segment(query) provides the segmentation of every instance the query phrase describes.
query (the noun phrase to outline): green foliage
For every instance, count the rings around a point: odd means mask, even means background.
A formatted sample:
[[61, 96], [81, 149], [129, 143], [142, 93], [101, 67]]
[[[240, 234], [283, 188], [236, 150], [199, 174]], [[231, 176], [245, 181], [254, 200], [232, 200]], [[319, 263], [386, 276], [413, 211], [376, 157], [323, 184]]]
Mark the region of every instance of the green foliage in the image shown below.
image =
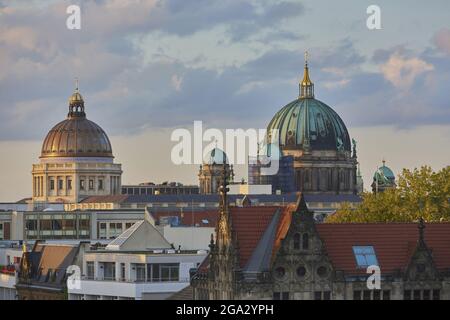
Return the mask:
[[421, 216], [428, 222], [450, 221], [450, 209], [449, 205], [450, 195], [450, 167], [444, 168], [438, 172], [433, 172], [430, 166], [424, 166], [419, 169], [409, 170], [404, 168], [398, 179], [396, 189], [388, 189], [377, 194], [364, 192], [362, 195], [362, 203], [353, 209], [348, 203], [344, 203], [336, 213], [327, 218], [326, 222], [333, 223], [356, 222], [410, 222], [417, 221]]

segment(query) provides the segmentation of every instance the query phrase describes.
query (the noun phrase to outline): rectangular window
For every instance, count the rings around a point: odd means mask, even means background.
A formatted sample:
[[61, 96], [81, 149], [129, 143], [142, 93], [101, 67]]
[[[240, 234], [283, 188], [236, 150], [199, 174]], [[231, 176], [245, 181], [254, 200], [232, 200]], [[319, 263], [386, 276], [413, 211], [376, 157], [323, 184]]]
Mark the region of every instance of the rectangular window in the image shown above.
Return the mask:
[[289, 300], [289, 292], [282, 292], [282, 294], [281, 299], [284, 300]]
[[414, 290], [413, 293], [413, 300], [421, 300], [421, 290]]
[[134, 223], [126, 223], [126, 229], [128, 229], [133, 226]]
[[160, 265], [158, 264], [152, 264], [152, 281], [157, 282], [161, 281], [160, 274]]
[[433, 300], [440, 300], [440, 290], [438, 289], [434, 290], [433, 291]]
[[80, 181], [80, 188], [81, 190], [85, 190], [85, 181], [86, 180], [82, 179]]
[[83, 220], [79, 220], [80, 231], [81, 230], [89, 230], [90, 228], [90, 220], [88, 219], [81, 219]]
[[58, 182], [58, 189], [61, 190], [63, 189], [63, 180], [59, 179]]
[[69, 179], [67, 181], [67, 188], [68, 190], [72, 190], [72, 181], [73, 180]]
[[358, 267], [361, 268], [366, 268], [369, 266], [374, 265], [378, 266], [378, 263], [376, 255], [373, 246], [353, 246], [353, 251], [356, 261]]
[[94, 181], [95, 180], [91, 179], [89, 181], [89, 190], [93, 190], [94, 188]]
[[50, 181], [50, 190], [55, 190], [55, 182], [52, 178]]
[[353, 300], [361, 300], [361, 291], [357, 290], [356, 289], [353, 293]]
[[66, 219], [62, 220], [62, 229], [65, 230], [74, 230], [75, 228], [75, 220], [71, 219]]
[[103, 262], [104, 272], [104, 280], [115, 280], [115, 263], [113, 262], [105, 262], [104, 264]]
[[315, 291], [314, 294], [314, 300], [322, 300], [322, 292], [320, 291]]
[[364, 290], [363, 293], [363, 300], [371, 300], [371, 291], [369, 290]]
[[98, 188], [99, 190], [103, 190], [104, 189], [103, 180], [104, 179], [99, 179], [98, 182]]
[[430, 290], [423, 290], [423, 300], [430, 300]]
[[41, 231], [45, 230], [47, 231], [52, 230], [52, 225], [51, 220], [40, 220], [40, 229]]
[[374, 291], [373, 292], [373, 300], [380, 300], [381, 298], [381, 291], [377, 290], [376, 290]]
[[404, 300], [411, 300], [411, 290], [404, 290]]
[[162, 265], [160, 269], [161, 273], [161, 281], [170, 281], [170, 267], [168, 266]]
[[[168, 282], [170, 281], [175, 282], [179, 281], [179, 264], [175, 263], [170, 263], [168, 264], [149, 264], [149, 265], [151, 269], [151, 281], [154, 282], [166, 281]], [[150, 279], [150, 274], [148, 276]]]
[[99, 235], [98, 235], [100, 239], [106, 239], [107, 235], [107, 228], [106, 223], [99, 223]]
[[37, 230], [37, 220], [27, 220], [26, 223], [26, 229], [29, 231], [33, 231]]
[[145, 273], [146, 265], [144, 264], [137, 264], [135, 265], [136, 273], [136, 281], [139, 282], [144, 282], [146, 280]]
[[273, 300], [281, 300], [281, 296], [280, 292], [273, 292]]
[[383, 300], [390, 300], [390, 290], [384, 290], [383, 293]]
[[86, 275], [88, 280], [93, 280], [94, 278], [94, 262], [86, 262]]
[[125, 281], [126, 279], [126, 274], [125, 263], [121, 263], [121, 281]]
[[331, 300], [331, 292], [329, 291], [324, 291], [323, 295], [323, 299], [326, 300]]

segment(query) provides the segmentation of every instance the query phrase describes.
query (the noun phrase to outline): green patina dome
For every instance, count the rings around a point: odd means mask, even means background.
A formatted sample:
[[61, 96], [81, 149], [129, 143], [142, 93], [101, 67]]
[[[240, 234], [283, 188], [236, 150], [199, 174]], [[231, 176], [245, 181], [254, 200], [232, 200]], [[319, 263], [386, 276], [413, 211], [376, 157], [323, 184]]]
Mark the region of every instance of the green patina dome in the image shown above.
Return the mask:
[[272, 130], [279, 130], [279, 143], [282, 148], [296, 148], [312, 150], [324, 150], [351, 151], [350, 138], [346, 127], [344, 123], [337, 113], [330, 107], [324, 103], [314, 98], [314, 85], [310, 79], [309, 74], [308, 65], [306, 61], [303, 80], [299, 84], [300, 90], [300, 94], [299, 98], [291, 102], [282, 108], [273, 118], [270, 122], [267, 129], [269, 137], [268, 142], [276, 142], [270, 135]]
[[349, 135], [346, 127], [344, 123], [337, 113], [330, 107], [324, 103], [313, 98], [299, 98], [288, 104], [279, 111], [275, 115], [269, 124], [267, 130], [270, 135], [270, 130], [275, 129], [279, 130], [279, 142], [282, 147], [297, 147], [304, 148], [309, 147], [310, 150], [341, 150], [350, 151], [351, 147]]
[[391, 181], [393, 181], [395, 180], [395, 176], [393, 172], [389, 167], [385, 165], [385, 161], [383, 159], [383, 165], [379, 167], [377, 171], [374, 174], [374, 178], [373, 176], [374, 181], [378, 179], [379, 180], [387, 179]]

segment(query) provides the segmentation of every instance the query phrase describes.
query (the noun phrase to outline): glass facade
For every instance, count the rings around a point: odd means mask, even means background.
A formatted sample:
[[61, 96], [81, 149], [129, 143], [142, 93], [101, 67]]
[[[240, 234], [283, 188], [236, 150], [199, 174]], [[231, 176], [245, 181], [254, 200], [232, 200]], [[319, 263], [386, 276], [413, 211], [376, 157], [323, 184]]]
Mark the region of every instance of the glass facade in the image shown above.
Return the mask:
[[90, 215], [81, 213], [48, 213], [46, 212], [41, 214], [30, 214], [25, 216], [25, 233], [27, 239], [90, 239]]

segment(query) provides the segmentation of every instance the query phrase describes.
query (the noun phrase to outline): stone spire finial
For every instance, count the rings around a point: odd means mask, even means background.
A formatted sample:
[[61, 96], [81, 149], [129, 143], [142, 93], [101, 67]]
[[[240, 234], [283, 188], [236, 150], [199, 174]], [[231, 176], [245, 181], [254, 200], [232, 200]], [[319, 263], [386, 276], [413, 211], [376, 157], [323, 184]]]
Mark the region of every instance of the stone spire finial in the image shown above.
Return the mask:
[[425, 224], [425, 222], [423, 218], [424, 217], [420, 217], [419, 219], [419, 223], [418, 227], [419, 231], [419, 243], [424, 244], [425, 242], [424, 231], [426, 227]]

